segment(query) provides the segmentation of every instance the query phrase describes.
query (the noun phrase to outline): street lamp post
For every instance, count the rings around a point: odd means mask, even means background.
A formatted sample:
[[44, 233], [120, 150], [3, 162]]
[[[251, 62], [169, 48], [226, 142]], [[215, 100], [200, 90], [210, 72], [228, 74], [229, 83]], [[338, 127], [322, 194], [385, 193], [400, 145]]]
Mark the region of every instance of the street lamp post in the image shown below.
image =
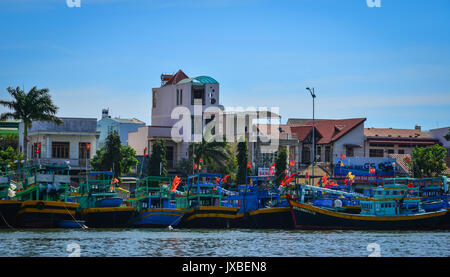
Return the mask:
[[313, 117], [312, 134], [312, 152], [313, 156], [312, 177], [314, 181], [314, 169], [316, 157], [315, 150], [315, 127], [314, 108], [314, 100], [316, 96], [314, 92], [314, 88], [310, 89], [312, 88], [307, 87], [306, 89], [310, 92], [312, 97], [313, 103]]

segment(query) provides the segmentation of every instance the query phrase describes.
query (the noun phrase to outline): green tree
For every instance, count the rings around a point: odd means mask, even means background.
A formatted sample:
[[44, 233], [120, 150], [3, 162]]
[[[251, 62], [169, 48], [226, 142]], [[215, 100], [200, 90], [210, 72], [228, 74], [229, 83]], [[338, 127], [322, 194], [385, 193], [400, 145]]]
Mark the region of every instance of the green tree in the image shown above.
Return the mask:
[[206, 165], [209, 172], [219, 173], [223, 175], [223, 176], [227, 175], [231, 175], [230, 176], [227, 180], [227, 185], [236, 182], [236, 172], [238, 167], [237, 158], [235, 154], [235, 150], [232, 145], [227, 143], [224, 147], [224, 149], [227, 153], [227, 157], [224, 163], [223, 164], [215, 162], [215, 160], [206, 160]]
[[[24, 159], [23, 158], [23, 154], [21, 153], [17, 153], [12, 147], [8, 147], [8, 148], [4, 150], [0, 150], [0, 166], [3, 168], [0, 170], [4, 171], [6, 167], [9, 170], [16, 170], [18, 167], [18, 162], [19, 162]], [[17, 161], [17, 163], [14, 162]]]
[[0, 136], [0, 150], [5, 150], [9, 147], [11, 147], [15, 150], [19, 149], [18, 148], [18, 144], [19, 138], [18, 134], [8, 134], [5, 136]]
[[275, 175], [275, 179], [277, 184], [280, 185], [281, 181], [285, 178], [286, 174], [285, 172], [287, 169], [287, 159], [288, 155], [286, 147], [282, 147], [278, 153], [277, 158], [276, 156], [275, 167], [276, 171]]
[[148, 171], [149, 176], [167, 176], [167, 161], [166, 152], [165, 141], [161, 139], [160, 139], [153, 143], [152, 146], [152, 153], [149, 160]]
[[43, 89], [39, 89], [35, 86], [27, 93], [26, 93], [18, 87], [14, 88], [10, 87], [7, 88], [8, 93], [13, 97], [13, 101], [0, 100], [0, 105], [4, 106], [11, 110], [11, 112], [1, 113], [0, 120], [17, 119], [23, 121], [24, 127], [24, 132], [23, 143], [24, 147], [23, 152], [25, 157], [27, 157], [27, 141], [28, 129], [32, 127], [32, 121], [47, 121], [54, 122], [58, 124], [62, 124], [62, 122], [56, 115], [58, 107], [54, 105], [48, 90], [47, 88]]
[[[134, 159], [125, 156], [122, 154], [132, 154], [132, 152], [122, 150], [123, 146], [121, 144], [120, 137], [116, 131], [109, 133], [105, 141], [104, 147], [98, 150], [97, 151], [91, 162], [93, 169], [99, 171], [108, 171], [112, 169], [114, 172], [114, 177], [118, 177], [124, 173], [128, 173], [129, 168], [123, 168], [123, 164], [128, 165], [133, 163], [128, 163]], [[137, 159], [135, 165], [137, 164]]]
[[120, 151], [123, 158], [122, 157], [121, 166], [121, 173], [123, 174], [127, 174], [131, 172], [132, 168], [136, 166], [139, 162], [136, 158], [136, 152], [132, 147], [128, 146], [123, 146], [122, 144]]
[[244, 142], [239, 142], [237, 146], [237, 163], [238, 169], [236, 179], [236, 183], [239, 184], [246, 184], [246, 176], [250, 176], [251, 174], [251, 168], [249, 169], [247, 168], [248, 158], [248, 146], [247, 141], [242, 141]]
[[447, 153], [446, 149], [437, 144], [433, 146], [427, 147], [417, 147], [413, 150], [412, 157], [411, 161], [406, 161], [412, 173], [415, 178], [432, 177], [440, 176], [445, 171], [446, 167], [445, 158]]
[[[227, 148], [227, 143], [225, 142], [212, 141], [208, 142], [203, 138], [201, 143], [190, 144], [189, 149], [189, 153], [194, 153], [194, 160], [197, 165], [201, 165], [204, 172], [210, 167], [207, 166], [220, 167], [225, 167], [230, 158], [230, 154]], [[200, 164], [200, 159], [202, 161]]]

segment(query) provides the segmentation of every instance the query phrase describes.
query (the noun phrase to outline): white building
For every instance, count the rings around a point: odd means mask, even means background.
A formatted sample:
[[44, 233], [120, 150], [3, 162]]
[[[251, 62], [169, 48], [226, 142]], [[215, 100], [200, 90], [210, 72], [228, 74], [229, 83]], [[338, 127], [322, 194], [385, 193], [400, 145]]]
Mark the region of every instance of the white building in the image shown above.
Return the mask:
[[[151, 111], [152, 117], [150, 126], [139, 127], [137, 131], [133, 132], [129, 132], [127, 141], [128, 145], [135, 149], [138, 156], [144, 154], [144, 150], [147, 149], [147, 154], [151, 154], [153, 142], [159, 139], [165, 139], [168, 164], [168, 170], [173, 170], [176, 165], [180, 160], [189, 156], [189, 142], [194, 140], [194, 134], [201, 134], [204, 127], [209, 121], [214, 119], [214, 113], [206, 113], [205, 110], [214, 108], [215, 110], [224, 109], [219, 104], [219, 83], [211, 77], [207, 76], [201, 76], [190, 78], [180, 69], [176, 74], [162, 74], [161, 77], [162, 82], [160, 87], [152, 89], [152, 107]], [[178, 118], [172, 118], [172, 112], [178, 108], [188, 111], [191, 116], [190, 123], [190, 130], [179, 129], [180, 133], [174, 136], [171, 134], [173, 126], [181, 120]], [[180, 138], [184, 135], [190, 136], [188, 141], [176, 142], [173, 138]]]
[[[90, 165], [89, 160], [95, 155], [97, 147], [97, 140], [99, 136], [99, 132], [97, 132], [97, 119], [93, 118], [59, 118], [64, 122], [60, 126], [52, 122], [36, 121], [32, 122], [32, 127], [28, 130], [27, 157], [33, 164], [54, 165], [64, 165], [69, 164], [72, 170], [81, 170], [90, 169]], [[22, 122], [19, 126], [19, 148], [22, 152], [23, 147], [24, 125]], [[37, 149], [40, 145], [40, 150], [38, 153]]]

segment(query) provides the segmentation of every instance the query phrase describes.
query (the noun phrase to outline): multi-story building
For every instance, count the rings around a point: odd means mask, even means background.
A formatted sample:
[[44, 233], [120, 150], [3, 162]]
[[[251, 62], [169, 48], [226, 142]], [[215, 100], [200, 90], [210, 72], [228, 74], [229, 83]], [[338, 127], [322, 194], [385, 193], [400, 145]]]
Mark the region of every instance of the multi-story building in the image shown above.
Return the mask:
[[[27, 157], [33, 164], [56, 165], [70, 165], [72, 171], [90, 169], [90, 160], [95, 154], [97, 147], [97, 140], [99, 136], [97, 129], [97, 119], [93, 118], [59, 118], [64, 122], [60, 125], [52, 122], [36, 121], [32, 121], [32, 127], [28, 129]], [[24, 124], [20, 123], [19, 128], [19, 147], [22, 152], [23, 149]]]
[[[161, 74], [161, 87], [151, 89], [152, 93], [151, 126], [147, 126], [139, 127], [137, 131], [133, 132], [129, 132], [127, 143], [136, 150], [137, 155], [143, 155], [145, 149], [151, 154], [153, 142], [159, 139], [165, 140], [169, 171], [173, 170], [176, 165], [180, 160], [189, 156], [189, 143], [192, 141], [198, 141], [198, 136], [193, 136], [199, 134], [201, 140], [201, 134], [205, 125], [214, 119], [215, 113], [206, 111], [224, 109], [219, 104], [219, 83], [211, 77], [207, 76], [201, 76], [190, 78], [181, 69], [175, 74]], [[187, 112], [190, 116], [191, 129], [177, 128], [176, 125], [181, 119], [171, 115], [177, 109], [182, 112]], [[175, 135], [171, 132], [174, 128], [179, 131]]]
[[415, 126], [415, 129], [404, 129], [382, 128], [368, 128], [364, 129], [364, 135], [365, 139], [364, 146], [364, 156], [369, 157], [388, 157], [389, 154], [412, 154], [413, 149], [416, 147], [424, 147], [431, 146], [435, 144], [440, 144], [439, 140], [424, 132], [422, 132], [420, 126]]
[[97, 129], [100, 133], [98, 141], [98, 147], [101, 148], [103, 147], [105, 140], [108, 134], [115, 131], [119, 134], [122, 145], [127, 145], [128, 133], [137, 131], [138, 127], [142, 127], [146, 125], [145, 123], [137, 119], [133, 118], [129, 119], [127, 118], [112, 118], [109, 114], [109, 109], [102, 109], [102, 118], [98, 121], [97, 125]]

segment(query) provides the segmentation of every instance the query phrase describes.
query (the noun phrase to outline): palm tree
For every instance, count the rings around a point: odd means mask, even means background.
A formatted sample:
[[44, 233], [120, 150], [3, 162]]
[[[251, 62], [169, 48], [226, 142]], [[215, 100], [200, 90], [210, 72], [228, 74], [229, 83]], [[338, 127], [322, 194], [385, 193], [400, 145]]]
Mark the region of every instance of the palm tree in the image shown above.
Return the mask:
[[62, 124], [62, 121], [57, 117], [55, 115], [58, 109], [58, 107], [54, 105], [49, 93], [49, 89], [45, 88], [43, 89], [39, 89], [35, 86], [27, 93], [26, 93], [18, 87], [14, 88], [10, 87], [7, 88], [8, 93], [13, 97], [13, 101], [0, 100], [0, 105], [1, 105], [6, 107], [13, 111], [0, 114], [0, 120], [14, 119], [23, 121], [24, 125], [24, 136], [23, 140], [24, 150], [23, 148], [24, 157], [27, 158], [27, 141], [28, 129], [32, 127], [32, 121], [47, 121], [54, 122], [58, 124]]
[[[194, 150], [194, 162], [197, 164], [213, 164], [215, 163], [222, 167], [226, 166], [226, 164], [230, 158], [230, 154], [227, 150], [227, 143], [225, 142], [212, 141], [208, 142], [204, 139], [200, 143], [196, 143], [195, 146], [192, 143], [189, 147], [189, 151], [191, 154]], [[207, 169], [204, 167], [202, 167], [202, 171]], [[200, 159], [202, 159], [202, 163], [200, 163]]]

